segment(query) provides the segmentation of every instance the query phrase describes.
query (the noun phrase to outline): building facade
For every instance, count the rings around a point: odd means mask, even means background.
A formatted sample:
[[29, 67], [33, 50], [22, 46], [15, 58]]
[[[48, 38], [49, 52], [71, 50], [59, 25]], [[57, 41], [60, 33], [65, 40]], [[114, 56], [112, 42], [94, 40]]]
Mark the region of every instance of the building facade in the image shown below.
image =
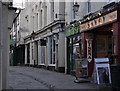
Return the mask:
[[[51, 70], [58, 70], [62, 72], [64, 72], [65, 64], [65, 54], [64, 50], [65, 46], [65, 34], [64, 30], [65, 20], [65, 2], [53, 2], [52, 0], [48, 2], [41, 2], [43, 1], [35, 2], [26, 2], [26, 6], [25, 10], [23, 10], [18, 18], [20, 19], [20, 26], [18, 31], [21, 36], [21, 39], [24, 39], [24, 42], [21, 42], [25, 44], [25, 65], [35, 66], [40, 67], [44, 67]], [[20, 36], [17, 37], [19, 37], [18, 40], [20, 37]]]

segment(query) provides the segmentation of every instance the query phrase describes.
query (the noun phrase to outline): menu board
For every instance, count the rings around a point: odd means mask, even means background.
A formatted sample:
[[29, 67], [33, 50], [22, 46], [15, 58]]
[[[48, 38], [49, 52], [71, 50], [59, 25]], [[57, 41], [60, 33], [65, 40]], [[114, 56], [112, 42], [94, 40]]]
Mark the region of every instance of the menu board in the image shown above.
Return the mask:
[[81, 59], [76, 59], [76, 77], [87, 77], [88, 75], [88, 65], [87, 61], [88, 63], [87, 59], [83, 58]]

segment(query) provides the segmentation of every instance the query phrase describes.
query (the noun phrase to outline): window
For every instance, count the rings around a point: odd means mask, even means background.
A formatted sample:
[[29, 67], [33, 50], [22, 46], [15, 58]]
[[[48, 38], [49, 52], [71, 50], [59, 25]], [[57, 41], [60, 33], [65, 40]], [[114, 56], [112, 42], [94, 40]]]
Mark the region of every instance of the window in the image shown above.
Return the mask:
[[89, 14], [91, 11], [91, 5], [90, 0], [88, 0], [86, 3], [86, 14]]
[[38, 18], [38, 12], [36, 15], [36, 31], [38, 31], [38, 21], [39, 23]]
[[42, 21], [43, 23], [42, 15], [42, 11], [41, 9], [40, 16], [40, 27], [42, 27]]
[[33, 32], [34, 30], [34, 15], [33, 17]]
[[75, 13], [73, 9], [74, 3], [74, 1], [72, 1], [72, 21], [74, 21], [75, 17]]
[[54, 66], [55, 66], [55, 41], [53, 36], [51, 36], [51, 38], [50, 36], [48, 40], [49, 42], [49, 65]]
[[54, 1], [52, 1], [51, 4], [51, 20], [54, 21]]
[[44, 12], [45, 10], [44, 15], [44, 25], [48, 24], [47, 23], [47, 6], [45, 6]]

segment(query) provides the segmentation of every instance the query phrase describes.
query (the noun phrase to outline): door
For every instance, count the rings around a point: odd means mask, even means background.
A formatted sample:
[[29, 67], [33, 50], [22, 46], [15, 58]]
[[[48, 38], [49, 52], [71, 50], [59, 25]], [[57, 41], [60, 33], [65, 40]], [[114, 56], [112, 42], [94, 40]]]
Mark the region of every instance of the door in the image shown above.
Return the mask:
[[28, 44], [27, 47], [27, 64], [31, 63], [30, 62], [30, 44]]
[[96, 38], [96, 42], [97, 54], [97, 58], [102, 58], [109, 57], [110, 54], [112, 54], [112, 35], [97, 35]]
[[96, 41], [97, 47], [97, 58], [103, 58], [107, 57], [107, 48], [108, 40], [107, 42], [108, 38], [107, 40], [107, 35], [97, 35]]

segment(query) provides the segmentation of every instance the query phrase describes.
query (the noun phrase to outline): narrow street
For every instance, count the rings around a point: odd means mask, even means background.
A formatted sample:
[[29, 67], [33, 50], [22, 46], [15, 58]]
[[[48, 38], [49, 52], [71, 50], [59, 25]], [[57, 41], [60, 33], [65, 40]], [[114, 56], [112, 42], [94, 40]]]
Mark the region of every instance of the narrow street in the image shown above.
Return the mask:
[[[89, 83], [74, 83], [75, 77], [70, 75], [67, 75], [63, 73], [59, 73], [51, 71], [46, 70], [44, 69], [29, 67], [24, 67], [16, 66], [14, 67], [10, 67], [9, 80], [10, 78], [9, 83], [10, 89], [101, 89], [100, 87], [95, 84]], [[106, 89], [110, 91], [110, 89], [108, 88], [104, 88]]]

